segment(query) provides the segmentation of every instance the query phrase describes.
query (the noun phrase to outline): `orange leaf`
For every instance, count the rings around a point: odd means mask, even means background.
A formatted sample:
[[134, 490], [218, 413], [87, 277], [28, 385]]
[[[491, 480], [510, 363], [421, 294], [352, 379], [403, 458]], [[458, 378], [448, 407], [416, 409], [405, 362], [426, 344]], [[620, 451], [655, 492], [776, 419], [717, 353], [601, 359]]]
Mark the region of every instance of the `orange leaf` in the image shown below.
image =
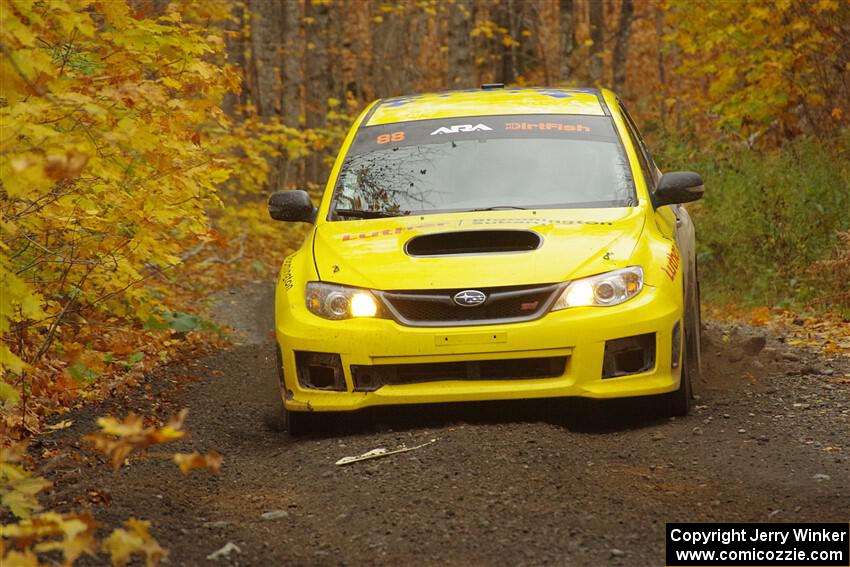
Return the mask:
[[214, 473], [218, 472], [223, 462], [223, 456], [214, 450], [209, 450], [206, 455], [202, 455], [196, 451], [189, 454], [184, 454], [180, 453], [174, 454], [173, 460], [179, 467], [184, 476], [196, 469], [205, 469]]

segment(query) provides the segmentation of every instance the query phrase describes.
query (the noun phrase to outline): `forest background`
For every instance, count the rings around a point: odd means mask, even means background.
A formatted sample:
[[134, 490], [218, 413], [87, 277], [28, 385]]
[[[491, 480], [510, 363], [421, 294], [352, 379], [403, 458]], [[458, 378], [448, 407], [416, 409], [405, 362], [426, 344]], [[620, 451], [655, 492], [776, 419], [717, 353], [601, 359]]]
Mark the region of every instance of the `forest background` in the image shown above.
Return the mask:
[[[83, 403], [129, 392], [155, 367], [212, 349], [226, 341], [226, 332], [206, 318], [216, 294], [252, 281], [272, 281], [283, 257], [300, 244], [304, 228], [271, 223], [264, 207], [270, 190], [304, 187], [318, 200], [338, 147], [356, 114], [373, 99], [498, 82], [512, 85], [613, 87], [635, 116], [661, 170], [690, 169], [703, 174], [707, 197], [690, 207], [697, 224], [703, 297], [713, 316], [744, 316], [757, 325], [779, 320], [817, 328], [819, 348], [850, 351], [850, 44], [850, 2], [839, 0], [172, 0], [0, 0], [0, 495], [0, 520], [20, 520], [0, 527], [0, 559], [35, 566], [35, 552], [62, 555], [66, 565], [100, 548], [119, 566], [135, 553], [154, 565], [165, 553], [150, 536], [147, 522], [131, 519], [98, 545], [90, 513], [41, 513], [37, 495], [51, 484], [30, 470], [33, 457], [19, 441], [70, 426], [60, 415]], [[183, 412], [163, 427], [137, 416], [102, 418], [90, 441], [118, 469], [131, 451], [182, 437]], [[220, 454], [173, 456], [184, 473], [196, 468], [219, 469]]]
[[374, 98], [500, 82], [510, 85], [608, 86], [619, 94], [636, 117], [662, 170], [690, 169], [704, 174], [707, 198], [694, 205], [704, 297], [710, 304], [761, 307], [761, 319], [788, 309], [847, 323], [850, 307], [850, 2], [834, 0], [709, 1], [687, 0], [184, 0], [0, 0], [0, 121], [0, 235], [0, 369], [0, 432], [8, 439], [40, 432], [44, 417], [133, 383], [133, 377], [191, 350], [218, 342], [223, 331], [203, 317], [213, 292], [253, 279], [271, 279], [285, 254], [300, 243], [301, 229], [269, 222], [263, 205], [270, 190], [305, 187], [318, 200], [337, 149], [355, 115]]

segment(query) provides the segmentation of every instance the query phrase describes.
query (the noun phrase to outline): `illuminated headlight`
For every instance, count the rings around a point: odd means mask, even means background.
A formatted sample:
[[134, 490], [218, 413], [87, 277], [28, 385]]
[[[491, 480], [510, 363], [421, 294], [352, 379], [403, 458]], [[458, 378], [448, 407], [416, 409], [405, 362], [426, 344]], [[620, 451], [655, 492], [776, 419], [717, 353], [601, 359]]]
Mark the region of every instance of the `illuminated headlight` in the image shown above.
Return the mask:
[[317, 282], [309, 282], [306, 287], [306, 307], [313, 313], [324, 318], [334, 320], [348, 319], [354, 317], [375, 317], [378, 313], [378, 304], [373, 295], [367, 290]]
[[634, 266], [570, 282], [552, 308], [552, 311], [581, 306], [613, 306], [624, 302], [635, 296], [641, 291], [643, 284], [643, 271], [641, 267]]

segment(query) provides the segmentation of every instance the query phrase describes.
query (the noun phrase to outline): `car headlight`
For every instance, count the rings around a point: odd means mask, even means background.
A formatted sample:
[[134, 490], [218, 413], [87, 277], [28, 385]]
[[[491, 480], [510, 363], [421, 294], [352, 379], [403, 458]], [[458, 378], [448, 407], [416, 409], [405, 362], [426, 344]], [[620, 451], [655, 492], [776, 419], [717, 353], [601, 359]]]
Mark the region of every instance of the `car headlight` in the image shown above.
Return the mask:
[[638, 294], [643, 286], [643, 271], [641, 267], [634, 266], [572, 281], [567, 286], [553, 306], [552, 311], [581, 306], [612, 306], [625, 302]]
[[317, 282], [308, 282], [306, 288], [306, 307], [313, 313], [326, 319], [339, 320], [357, 317], [374, 317], [379, 314], [378, 304], [374, 296], [367, 290]]

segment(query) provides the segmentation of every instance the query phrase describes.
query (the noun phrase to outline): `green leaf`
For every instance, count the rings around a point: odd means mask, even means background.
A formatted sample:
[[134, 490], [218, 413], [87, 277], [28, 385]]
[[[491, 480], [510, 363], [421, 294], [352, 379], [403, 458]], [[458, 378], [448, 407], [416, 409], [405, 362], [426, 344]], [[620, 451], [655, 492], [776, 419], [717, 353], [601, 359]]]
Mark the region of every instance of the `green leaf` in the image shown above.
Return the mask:
[[85, 383], [92, 383], [97, 377], [97, 373], [89, 368], [82, 362], [79, 362], [69, 368], [69, 372], [71, 376], [75, 381]]
[[144, 352], [136, 352], [131, 354], [127, 361], [126, 365], [129, 367], [135, 366], [137, 364], [144, 358]]
[[163, 313], [163, 317], [169, 328], [178, 332], [188, 332], [196, 330], [202, 325], [202, 318], [189, 314], [177, 311], [168, 311]]
[[144, 328], [148, 330], [154, 330], [159, 331], [168, 329], [169, 325], [155, 315], [151, 315], [144, 324]]

